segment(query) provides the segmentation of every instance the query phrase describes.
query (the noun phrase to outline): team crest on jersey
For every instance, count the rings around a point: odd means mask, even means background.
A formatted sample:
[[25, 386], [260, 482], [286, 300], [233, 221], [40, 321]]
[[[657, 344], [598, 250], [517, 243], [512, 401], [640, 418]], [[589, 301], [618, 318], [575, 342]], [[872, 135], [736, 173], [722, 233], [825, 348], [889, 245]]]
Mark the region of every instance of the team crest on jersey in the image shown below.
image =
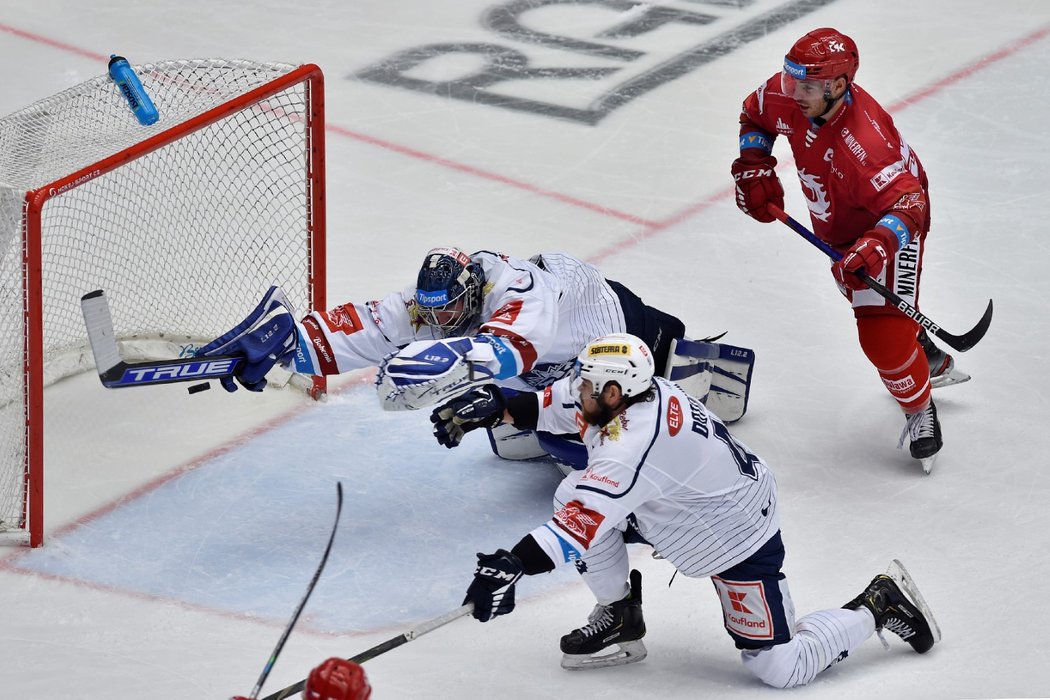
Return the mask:
[[785, 122], [782, 118], [778, 116], [777, 121], [775, 127], [776, 131], [780, 134], [787, 135], [792, 135], [794, 132], [793, 128]]
[[683, 411], [680, 403], [676, 396], [671, 396], [668, 402], [666, 418], [669, 436], [673, 437], [677, 435], [681, 429], [684, 421]]
[[606, 439], [613, 441], [618, 441], [622, 435], [622, 431], [627, 429], [628, 422], [625, 415], [621, 414], [605, 426], [599, 431], [599, 444], [604, 446]]
[[521, 311], [523, 302], [520, 298], [509, 302], [494, 312], [489, 322], [497, 322], [512, 326]]
[[358, 331], [362, 330], [363, 326], [359, 316], [353, 304], [345, 304], [328, 311], [319, 313], [331, 332], [349, 335]]
[[554, 522], [577, 541], [585, 548], [589, 548], [604, 517], [601, 513], [586, 507], [579, 501], [574, 500], [569, 502], [554, 514]]
[[803, 169], [797, 172], [801, 183], [806, 194], [807, 204], [813, 218], [825, 222], [829, 220], [831, 206], [823, 184], [818, 176], [810, 174]]
[[[414, 331], [418, 332], [420, 328], [426, 325], [419, 313], [419, 308], [417, 303], [413, 297], [412, 301], [406, 302], [406, 307], [409, 317], [410, 323]], [[373, 318], [378, 321], [378, 304], [373, 310]]]

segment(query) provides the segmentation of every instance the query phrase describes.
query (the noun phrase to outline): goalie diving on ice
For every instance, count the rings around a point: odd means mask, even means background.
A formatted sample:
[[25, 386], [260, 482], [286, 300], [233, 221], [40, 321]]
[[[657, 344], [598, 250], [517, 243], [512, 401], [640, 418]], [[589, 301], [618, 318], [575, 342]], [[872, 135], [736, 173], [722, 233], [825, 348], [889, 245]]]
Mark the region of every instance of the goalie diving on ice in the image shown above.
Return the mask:
[[[100, 376], [108, 387], [217, 378], [229, 392], [242, 387], [261, 392], [271, 369], [279, 365], [304, 376], [327, 376], [378, 365], [376, 388], [384, 410], [414, 410], [436, 406], [479, 386], [494, 383], [505, 389], [530, 392], [547, 387], [570, 371], [578, 353], [592, 337], [628, 331], [648, 343], [664, 376], [676, 382], [728, 423], [740, 419], [746, 411], [755, 356], [751, 349], [712, 342], [721, 336], [699, 340], [688, 339], [680, 318], [648, 305], [625, 285], [607, 279], [596, 267], [562, 252], [544, 252], [527, 260], [489, 251], [470, 253], [447, 247], [427, 251], [414, 285], [365, 303], [349, 302], [326, 311], [312, 311], [299, 319], [278, 288], [271, 288], [252, 312], [231, 330], [199, 349], [194, 357], [146, 365], [123, 363], [114, 347], [101, 348]], [[573, 459], [558, 452], [564, 439], [501, 425], [488, 433], [494, 453], [506, 459], [527, 459], [552, 454], [564, 463]]]

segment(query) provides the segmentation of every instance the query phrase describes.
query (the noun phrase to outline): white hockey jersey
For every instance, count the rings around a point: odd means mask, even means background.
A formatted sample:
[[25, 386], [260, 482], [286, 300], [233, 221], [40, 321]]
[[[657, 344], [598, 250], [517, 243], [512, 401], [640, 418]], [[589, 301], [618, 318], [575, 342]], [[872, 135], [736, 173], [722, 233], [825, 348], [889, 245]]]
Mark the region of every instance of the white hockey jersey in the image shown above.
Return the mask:
[[[583, 346], [597, 336], [626, 330], [620, 301], [597, 268], [564, 253], [542, 253], [527, 261], [483, 250], [470, 256], [482, 265], [486, 279], [482, 309], [476, 333], [490, 335], [497, 355], [489, 368], [503, 385], [521, 389], [539, 389], [565, 375]], [[328, 311], [309, 313], [299, 324], [299, 349], [295, 370], [304, 374], [329, 375], [380, 364], [386, 356], [414, 341], [438, 339], [429, 326], [421, 323], [416, 313], [415, 287], [409, 287], [374, 301], [344, 304]]]
[[634, 404], [602, 429], [585, 424], [580, 413], [577, 396], [571, 394], [569, 377], [541, 392], [537, 429], [557, 433], [580, 431], [588, 452], [588, 466], [577, 482], [571, 497], [549, 522], [530, 533], [556, 564], [583, 558], [591, 544], [600, 541], [612, 528], [622, 529], [627, 521], [664, 557], [686, 576], [703, 577], [721, 572], [748, 558], [779, 530], [776, 480], [764, 462], [731, 435], [725, 425], [699, 402], [665, 379], [655, 378], [654, 399]]

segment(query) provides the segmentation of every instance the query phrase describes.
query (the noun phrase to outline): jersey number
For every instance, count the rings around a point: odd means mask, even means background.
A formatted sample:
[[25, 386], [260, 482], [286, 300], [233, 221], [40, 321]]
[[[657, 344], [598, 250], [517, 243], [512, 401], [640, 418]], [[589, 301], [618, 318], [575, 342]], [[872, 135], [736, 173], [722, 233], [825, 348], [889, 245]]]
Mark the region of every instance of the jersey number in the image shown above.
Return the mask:
[[713, 420], [712, 423], [716, 437], [726, 444], [734, 458], [740, 473], [753, 480], [758, 480], [758, 470], [756, 466], [759, 460], [757, 456], [747, 451], [729, 432], [727, 427], [718, 420]]

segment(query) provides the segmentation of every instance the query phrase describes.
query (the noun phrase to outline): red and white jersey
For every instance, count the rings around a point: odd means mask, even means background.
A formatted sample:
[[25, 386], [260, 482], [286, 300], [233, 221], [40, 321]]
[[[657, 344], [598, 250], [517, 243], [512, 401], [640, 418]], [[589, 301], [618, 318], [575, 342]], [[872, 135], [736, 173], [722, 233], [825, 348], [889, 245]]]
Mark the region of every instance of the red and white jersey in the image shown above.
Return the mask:
[[725, 425], [698, 401], [664, 378], [655, 378], [654, 399], [634, 404], [602, 429], [583, 423], [576, 397], [571, 394], [569, 377], [541, 392], [537, 429], [557, 434], [579, 431], [588, 451], [588, 466], [576, 483], [572, 495], [550, 521], [530, 533], [556, 564], [579, 558], [612, 529], [622, 529], [627, 520], [665, 558], [687, 576], [702, 577], [721, 572], [748, 558], [779, 530], [776, 481], [768, 467], [742, 443], [732, 437]]
[[[486, 280], [478, 334], [488, 335], [496, 356], [489, 367], [501, 384], [521, 389], [540, 389], [566, 374], [587, 342], [602, 335], [626, 330], [620, 301], [597, 268], [564, 253], [543, 253], [528, 261], [484, 250], [470, 256], [483, 267]], [[422, 324], [417, 318], [413, 286], [379, 300], [341, 305], [326, 312], [312, 312], [300, 322], [300, 354], [295, 363], [298, 372], [329, 375], [380, 364], [386, 356], [415, 341], [438, 339], [429, 326]]]
[[[776, 74], [745, 99], [740, 119], [741, 148], [745, 147], [748, 135], [759, 131], [771, 141], [781, 134], [790, 143], [798, 175], [809, 208], [814, 234], [843, 251], [875, 224], [906, 194], [920, 192], [928, 202], [928, 184], [926, 174], [916, 153], [912, 151], [896, 128], [891, 116], [864, 90], [852, 83], [844, 102], [828, 122], [819, 127], [805, 116], [791, 97], [782, 93], [780, 75]], [[912, 231], [915, 237], [926, 233], [930, 225], [927, 213], [923, 231]]]

